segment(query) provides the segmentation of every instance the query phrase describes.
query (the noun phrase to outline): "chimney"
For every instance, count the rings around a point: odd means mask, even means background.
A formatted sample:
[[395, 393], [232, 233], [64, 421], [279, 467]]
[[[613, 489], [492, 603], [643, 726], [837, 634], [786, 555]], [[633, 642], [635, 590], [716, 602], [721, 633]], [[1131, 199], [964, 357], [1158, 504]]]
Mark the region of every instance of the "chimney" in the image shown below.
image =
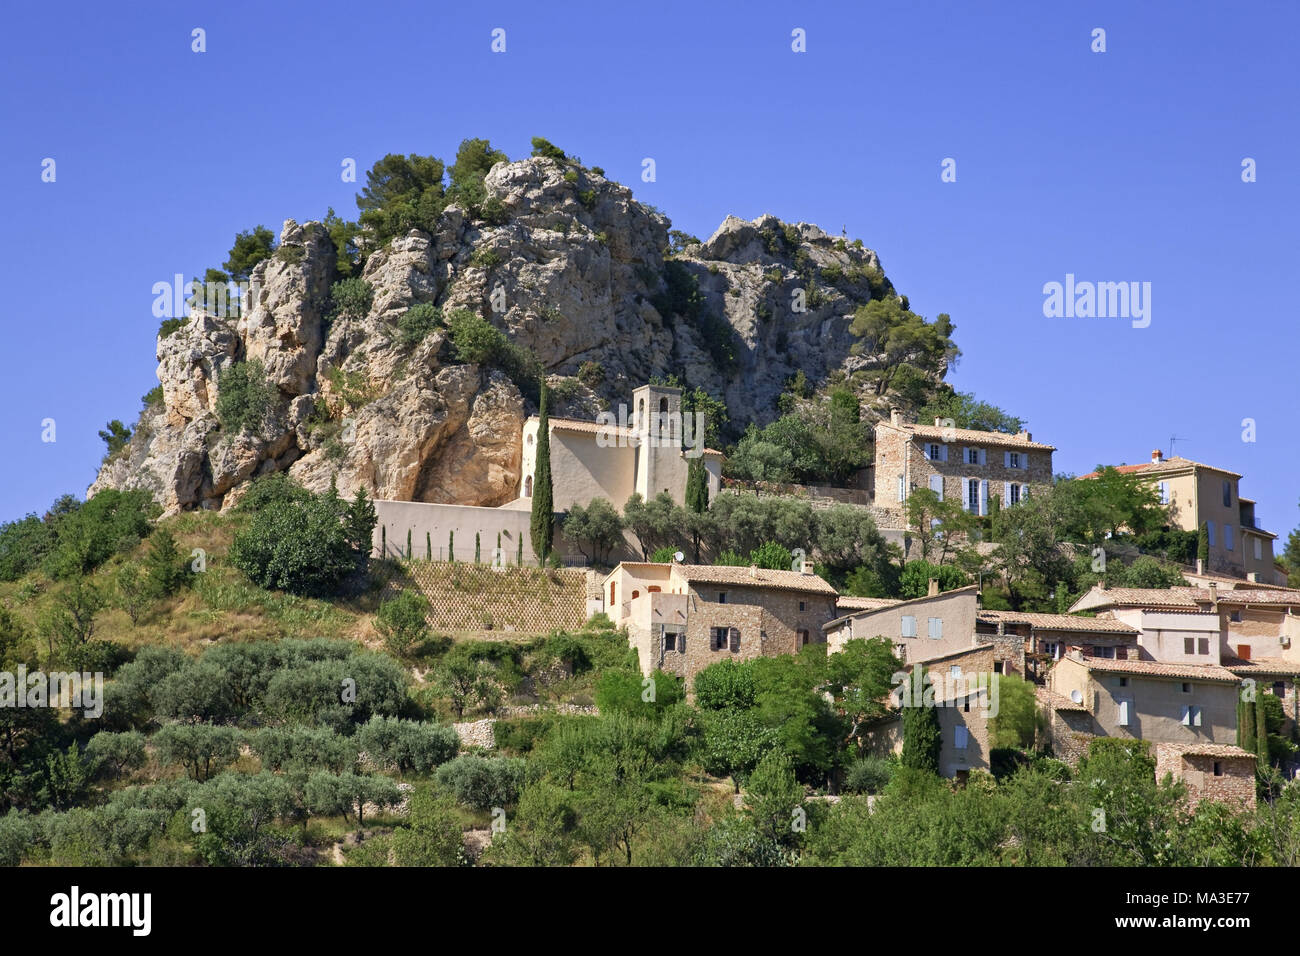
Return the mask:
[[1217, 586], [1217, 582], [1211, 580], [1208, 584], [1209, 595], [1211, 604], [1213, 608], [1217, 609], [1218, 599]]
[[944, 419], [940, 417], [936, 417], [934, 420], [934, 425], [937, 427], [943, 427], [944, 423]]
[[806, 575], [811, 575], [815, 574], [814, 565], [812, 561], [805, 557], [801, 562], [801, 572]]
[[928, 586], [927, 597], [933, 597], [939, 595], [939, 582], [938, 578], [930, 578], [928, 581]]
[[897, 426], [901, 424], [901, 411], [896, 407], [890, 407], [890, 425]]
[[1196, 575], [1204, 575], [1204, 560], [1198, 557], [1196, 560]]
[[756, 579], [758, 578], [758, 570], [756, 564], [751, 564], [749, 569], [751, 578]]
[[1163, 455], [1160, 449], [1154, 449], [1151, 453], [1151, 461], [1153, 464], [1162, 462]]

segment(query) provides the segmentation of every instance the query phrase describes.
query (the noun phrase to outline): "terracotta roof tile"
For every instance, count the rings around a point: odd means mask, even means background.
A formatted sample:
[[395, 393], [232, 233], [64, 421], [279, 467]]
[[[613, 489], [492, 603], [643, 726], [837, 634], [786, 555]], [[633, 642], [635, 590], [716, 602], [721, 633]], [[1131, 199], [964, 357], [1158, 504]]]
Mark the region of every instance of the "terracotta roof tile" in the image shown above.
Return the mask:
[[1144, 676], [1204, 681], [1238, 683], [1239, 677], [1222, 666], [1210, 664], [1205, 665], [1173, 664], [1150, 661], [1115, 660], [1103, 658], [1083, 657], [1081, 662], [1093, 671]]
[[1041, 704], [1054, 710], [1062, 710], [1086, 712], [1088, 708], [1082, 703], [1077, 703], [1042, 686], [1035, 686], [1035, 696]]
[[1114, 619], [1070, 615], [989, 610], [979, 610], [977, 614], [977, 620], [987, 623], [1028, 623], [1032, 628], [1068, 631], [1114, 633], [1135, 635], [1139, 633], [1137, 629]]
[[1229, 758], [1244, 758], [1257, 759], [1255, 754], [1240, 747], [1233, 745], [1202, 743], [1183, 745], [1174, 744], [1168, 745], [1184, 755]]
[[1245, 660], [1235, 657], [1224, 657], [1222, 665], [1238, 675], [1246, 674], [1273, 675], [1300, 675], [1300, 662], [1287, 661], [1281, 658], [1260, 658]]
[[895, 605], [901, 603], [900, 599], [882, 598], [872, 598], [845, 596], [840, 596], [837, 600], [837, 608], [842, 611], [874, 610]]
[[748, 567], [678, 564], [675, 568], [676, 573], [691, 584], [701, 583], [770, 588], [824, 594], [838, 596], [836, 590], [820, 576], [793, 571], [776, 570]]
[[[1201, 468], [1232, 476], [1238, 478], [1243, 476], [1228, 470], [1208, 465], [1179, 456], [1172, 456], [1155, 462], [1149, 461], [1131, 465], [1112, 466], [1122, 474], [1130, 474], [1141, 473], [1155, 475], [1167, 472], [1175, 472], [1191, 468]], [[1093, 479], [1098, 476], [1098, 472], [1094, 471], [1078, 477], [1081, 479]]]
[[944, 442], [965, 443], [1014, 447], [1033, 450], [1056, 451], [1055, 446], [1034, 442], [1023, 436], [998, 432], [905, 423], [894, 425], [886, 421], [880, 424], [909, 431], [917, 437], [938, 439]]

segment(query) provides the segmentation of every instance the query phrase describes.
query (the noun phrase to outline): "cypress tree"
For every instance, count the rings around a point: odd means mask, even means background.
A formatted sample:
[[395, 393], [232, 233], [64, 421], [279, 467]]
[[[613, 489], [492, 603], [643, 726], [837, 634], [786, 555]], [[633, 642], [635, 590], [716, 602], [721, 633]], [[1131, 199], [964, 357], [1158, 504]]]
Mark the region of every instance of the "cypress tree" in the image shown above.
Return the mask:
[[431, 532], [426, 532], [426, 559], [432, 561], [431, 540]]
[[1207, 572], [1210, 570], [1209, 565], [1209, 542], [1208, 525], [1204, 521], [1200, 526], [1198, 533], [1197, 556], [1202, 562], [1202, 571]]
[[449, 532], [448, 561], [454, 563], [455, 560], [454, 555], [454, 530]]
[[[906, 766], [938, 774], [942, 740], [942, 735], [936, 708], [932, 706], [924, 706], [924, 700], [912, 700], [912, 706], [902, 708], [903, 745], [900, 763]], [[925, 687], [925, 673], [923, 669], [920, 675], [920, 683], [912, 686]]]
[[481, 563], [481, 532], [476, 532], [475, 547], [475, 564]]
[[1238, 738], [1243, 749], [1257, 753], [1256, 712], [1254, 701], [1243, 701], [1239, 704], [1241, 715], [1239, 725]]
[[1254, 719], [1256, 734], [1256, 750], [1258, 766], [1261, 772], [1266, 772], [1270, 767], [1267, 728], [1267, 724], [1263, 700], [1263, 694], [1257, 688], [1254, 709]]
[[517, 549], [516, 566], [522, 566], [522, 535], [520, 534], [517, 538]]
[[553, 494], [549, 445], [549, 419], [547, 407], [548, 391], [543, 378], [540, 389], [539, 410], [539, 420], [530, 529], [531, 543], [541, 565], [545, 564], [550, 555], [554, 531]]
[[687, 508], [696, 513], [702, 513], [706, 511], [709, 503], [708, 480], [707, 472], [702, 458], [695, 458], [690, 461], [685, 496], [685, 503]]
[[408, 528], [406, 556], [409, 561], [413, 557], [412, 536], [412, 530]]

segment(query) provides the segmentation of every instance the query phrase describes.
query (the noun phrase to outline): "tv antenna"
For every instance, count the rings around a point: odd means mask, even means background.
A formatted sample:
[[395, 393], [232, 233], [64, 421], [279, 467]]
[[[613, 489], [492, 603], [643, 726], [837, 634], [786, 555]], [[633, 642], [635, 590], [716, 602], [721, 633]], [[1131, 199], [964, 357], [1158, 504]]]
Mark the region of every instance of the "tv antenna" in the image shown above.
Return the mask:
[[1174, 457], [1173, 451], [1175, 443], [1180, 440], [1187, 440], [1179, 436], [1171, 435], [1169, 447], [1169, 456], [1170, 458]]

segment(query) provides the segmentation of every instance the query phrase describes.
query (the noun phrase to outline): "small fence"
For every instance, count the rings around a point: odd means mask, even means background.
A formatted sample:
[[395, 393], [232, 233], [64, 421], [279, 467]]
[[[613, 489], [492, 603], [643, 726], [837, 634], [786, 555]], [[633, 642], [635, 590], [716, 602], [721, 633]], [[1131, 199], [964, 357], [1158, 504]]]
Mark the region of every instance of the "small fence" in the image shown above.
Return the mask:
[[435, 631], [517, 632], [527, 634], [543, 634], [556, 629], [573, 630], [585, 623], [587, 602], [587, 571], [575, 568], [552, 569], [512, 565], [496, 567], [485, 564], [420, 560], [375, 562], [374, 572], [383, 582], [382, 599], [414, 587], [430, 602], [425, 622]]

